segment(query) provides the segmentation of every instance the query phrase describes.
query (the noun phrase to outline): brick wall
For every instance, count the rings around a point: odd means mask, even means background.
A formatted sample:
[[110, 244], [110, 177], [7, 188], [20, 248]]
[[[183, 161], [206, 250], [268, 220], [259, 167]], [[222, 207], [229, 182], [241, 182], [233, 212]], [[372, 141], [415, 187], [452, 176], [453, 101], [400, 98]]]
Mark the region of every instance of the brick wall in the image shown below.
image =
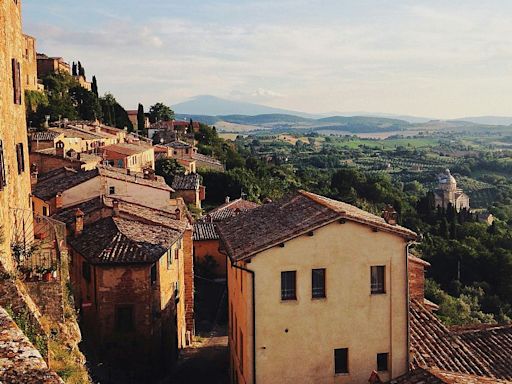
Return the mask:
[[414, 257], [409, 257], [409, 282], [410, 298], [422, 302], [424, 298], [425, 269], [425, 268], [431, 265], [421, 259]]
[[185, 308], [186, 328], [193, 336], [195, 333], [194, 306], [194, 277], [193, 254], [192, 227], [184, 233], [184, 252], [185, 294]]

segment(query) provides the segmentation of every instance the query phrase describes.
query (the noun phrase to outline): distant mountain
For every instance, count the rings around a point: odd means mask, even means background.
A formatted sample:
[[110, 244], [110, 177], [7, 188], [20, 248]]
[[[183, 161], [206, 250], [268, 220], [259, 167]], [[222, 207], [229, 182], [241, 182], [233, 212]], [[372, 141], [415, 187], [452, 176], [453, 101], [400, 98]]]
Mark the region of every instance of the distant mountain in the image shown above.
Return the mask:
[[175, 112], [179, 114], [194, 115], [207, 115], [211, 116], [228, 115], [250, 115], [250, 116], [266, 114], [278, 114], [293, 115], [303, 117], [316, 117], [310, 114], [271, 107], [250, 103], [230, 100], [208, 95], [204, 95], [195, 97], [187, 101], [173, 105], [172, 107]]
[[512, 124], [512, 117], [502, 116], [476, 116], [474, 117], [467, 117], [456, 119], [458, 121], [464, 121], [471, 122], [476, 124], [493, 125], [507, 125], [507, 126]]

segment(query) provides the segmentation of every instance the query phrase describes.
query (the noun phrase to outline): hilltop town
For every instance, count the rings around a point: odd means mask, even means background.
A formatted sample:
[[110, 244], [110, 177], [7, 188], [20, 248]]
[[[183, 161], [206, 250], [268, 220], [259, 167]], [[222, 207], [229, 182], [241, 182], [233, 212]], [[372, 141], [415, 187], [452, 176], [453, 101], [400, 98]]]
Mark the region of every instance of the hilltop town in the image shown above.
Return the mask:
[[380, 140], [327, 132], [264, 130], [260, 132], [221, 132], [201, 117], [178, 118], [170, 107], [157, 101], [150, 108], [124, 109], [110, 93], [100, 96], [101, 81], [87, 73], [85, 63], [37, 52], [38, 38], [22, 34], [22, 1], [0, 0], [0, 384], [104, 383], [347, 383], [396, 384], [447, 383], [512, 383], [512, 156], [509, 132], [464, 132], [466, 146], [447, 137], [461, 132], [422, 132]]

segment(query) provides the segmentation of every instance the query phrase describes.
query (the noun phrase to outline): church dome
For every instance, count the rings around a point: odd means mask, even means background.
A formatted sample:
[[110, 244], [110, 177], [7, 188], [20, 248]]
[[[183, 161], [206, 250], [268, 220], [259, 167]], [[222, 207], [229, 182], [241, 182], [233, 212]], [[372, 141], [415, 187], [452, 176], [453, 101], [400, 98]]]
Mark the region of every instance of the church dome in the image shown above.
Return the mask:
[[440, 177], [439, 182], [441, 189], [445, 190], [452, 191], [456, 190], [457, 186], [457, 183], [455, 179], [451, 173], [449, 169], [446, 169], [445, 174], [444, 174]]

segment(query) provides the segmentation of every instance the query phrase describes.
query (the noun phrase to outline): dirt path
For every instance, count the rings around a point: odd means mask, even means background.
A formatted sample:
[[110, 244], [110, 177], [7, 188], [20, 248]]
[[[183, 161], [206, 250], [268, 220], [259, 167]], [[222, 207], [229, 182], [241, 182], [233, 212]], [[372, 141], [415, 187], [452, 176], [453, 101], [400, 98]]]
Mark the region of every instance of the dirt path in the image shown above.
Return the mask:
[[195, 345], [182, 351], [181, 355], [174, 373], [166, 384], [194, 384], [198, 383], [225, 384], [229, 382], [228, 372], [229, 368], [228, 363], [228, 350], [227, 346], [228, 340], [225, 330], [216, 328], [208, 336], [201, 339], [201, 342], [193, 344]]

